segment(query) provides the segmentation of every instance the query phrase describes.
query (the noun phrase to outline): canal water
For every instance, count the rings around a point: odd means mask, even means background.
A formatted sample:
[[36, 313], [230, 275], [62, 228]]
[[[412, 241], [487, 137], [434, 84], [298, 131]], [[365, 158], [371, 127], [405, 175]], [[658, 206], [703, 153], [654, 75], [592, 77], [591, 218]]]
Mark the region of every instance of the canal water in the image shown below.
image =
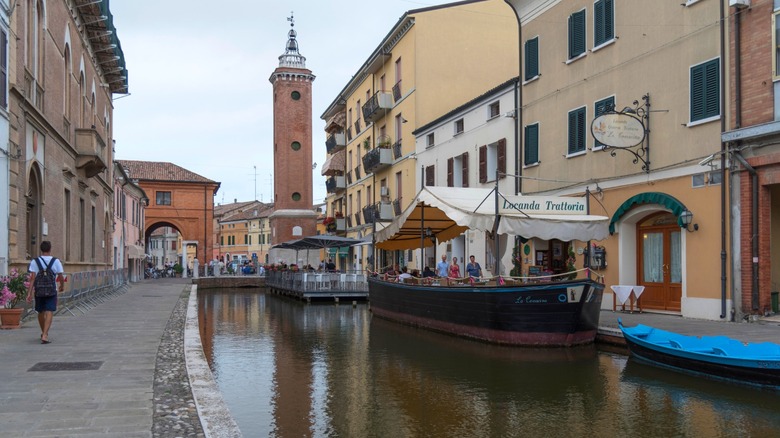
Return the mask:
[[495, 346], [408, 327], [373, 317], [367, 304], [305, 304], [255, 289], [199, 291], [200, 327], [204, 349], [222, 395], [245, 437], [520, 437], [531, 436], [558, 437], [764, 437], [780, 435], [780, 393], [683, 375], [630, 361], [622, 351], [608, 352], [595, 346], [567, 349], [529, 349]]

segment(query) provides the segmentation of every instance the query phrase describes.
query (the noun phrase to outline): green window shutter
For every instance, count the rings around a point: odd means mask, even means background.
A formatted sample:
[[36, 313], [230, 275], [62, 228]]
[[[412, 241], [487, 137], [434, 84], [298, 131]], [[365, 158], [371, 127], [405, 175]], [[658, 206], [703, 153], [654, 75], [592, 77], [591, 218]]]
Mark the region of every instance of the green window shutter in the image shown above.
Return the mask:
[[690, 121], [693, 122], [720, 115], [720, 92], [719, 59], [715, 59], [692, 67], [690, 71]]
[[524, 79], [529, 80], [539, 75], [538, 42], [538, 37], [526, 41], [525, 46], [525, 72]]
[[585, 11], [583, 10], [569, 16], [569, 35], [568, 39], [569, 59], [575, 58], [585, 52]]
[[539, 127], [538, 123], [533, 125], [529, 125], [525, 127], [525, 135], [524, 158], [524, 165], [530, 165], [539, 162], [538, 140], [539, 138]]
[[568, 154], [580, 152], [585, 150], [585, 111], [584, 107], [576, 110], [569, 112], [568, 119], [568, 134], [569, 138], [568, 147]]
[[[594, 114], [594, 119], [598, 117], [604, 113], [608, 109], [613, 109], [615, 104], [614, 97], [610, 97], [599, 101], [595, 103]], [[601, 143], [595, 140], [594, 147], [598, 148], [605, 146]]]
[[594, 46], [598, 46], [614, 38], [614, 7], [613, 0], [599, 0], [594, 5]]

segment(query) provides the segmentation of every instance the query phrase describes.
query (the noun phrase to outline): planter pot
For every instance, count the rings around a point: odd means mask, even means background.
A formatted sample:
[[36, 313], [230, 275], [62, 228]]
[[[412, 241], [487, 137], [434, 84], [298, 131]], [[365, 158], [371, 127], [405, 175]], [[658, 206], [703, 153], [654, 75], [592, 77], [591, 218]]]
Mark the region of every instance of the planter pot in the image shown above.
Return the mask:
[[24, 309], [20, 308], [13, 308], [11, 309], [0, 309], [0, 328], [5, 329], [16, 329], [21, 328], [21, 317]]

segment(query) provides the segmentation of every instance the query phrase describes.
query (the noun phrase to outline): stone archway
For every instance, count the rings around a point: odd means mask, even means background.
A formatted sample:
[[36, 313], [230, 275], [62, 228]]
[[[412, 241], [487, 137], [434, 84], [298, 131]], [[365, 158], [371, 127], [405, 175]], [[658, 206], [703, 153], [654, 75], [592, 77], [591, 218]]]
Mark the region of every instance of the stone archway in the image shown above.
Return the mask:
[[42, 174], [39, 166], [36, 162], [31, 165], [28, 177], [27, 192], [25, 193], [26, 211], [26, 240], [25, 249], [28, 259], [39, 255], [39, 246], [42, 239], [41, 210], [41, 202]]

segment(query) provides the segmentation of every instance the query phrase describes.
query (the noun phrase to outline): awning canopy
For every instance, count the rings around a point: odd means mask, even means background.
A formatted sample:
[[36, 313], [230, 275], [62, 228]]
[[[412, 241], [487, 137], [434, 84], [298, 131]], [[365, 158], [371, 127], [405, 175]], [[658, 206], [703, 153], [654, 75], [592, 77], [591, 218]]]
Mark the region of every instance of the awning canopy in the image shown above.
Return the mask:
[[335, 131], [342, 131], [346, 124], [346, 114], [343, 112], [339, 112], [330, 118], [326, 123], [325, 127], [325, 131], [329, 133]]
[[342, 175], [345, 169], [345, 165], [346, 149], [342, 149], [342, 150], [328, 157], [323, 165], [321, 170], [321, 174], [330, 176], [335, 175]]
[[627, 200], [616, 210], [611, 219], [609, 225], [609, 233], [612, 234], [615, 232], [615, 225], [625, 213], [631, 209], [636, 205], [643, 204], [658, 204], [663, 206], [670, 210], [677, 218], [678, 225], [684, 227], [682, 221], [681, 214], [688, 209], [678, 200], [672, 196], [664, 193], [656, 192], [646, 192], [632, 196]]
[[127, 253], [128, 259], [142, 259], [146, 257], [143, 246], [137, 245], [127, 245]]
[[547, 240], [558, 239], [565, 241], [578, 240], [602, 240], [608, 236], [608, 218], [604, 216], [587, 215], [584, 198], [566, 197], [542, 197], [508, 196], [499, 193], [499, 220], [496, 227], [496, 202], [494, 189], [442, 187], [432, 186], [421, 189], [411, 204], [389, 225], [376, 233], [377, 248], [388, 250], [413, 249], [421, 247], [421, 231], [423, 227], [431, 229], [431, 234], [440, 242], [449, 240], [470, 229], [493, 232], [521, 236], [528, 238], [534, 237]]
[[322, 249], [336, 247], [348, 247], [357, 244], [362, 243], [362, 240], [330, 235], [319, 235], [315, 236], [311, 236], [296, 240], [281, 243], [272, 247], [272, 249], [292, 249], [296, 250], [309, 249]]

